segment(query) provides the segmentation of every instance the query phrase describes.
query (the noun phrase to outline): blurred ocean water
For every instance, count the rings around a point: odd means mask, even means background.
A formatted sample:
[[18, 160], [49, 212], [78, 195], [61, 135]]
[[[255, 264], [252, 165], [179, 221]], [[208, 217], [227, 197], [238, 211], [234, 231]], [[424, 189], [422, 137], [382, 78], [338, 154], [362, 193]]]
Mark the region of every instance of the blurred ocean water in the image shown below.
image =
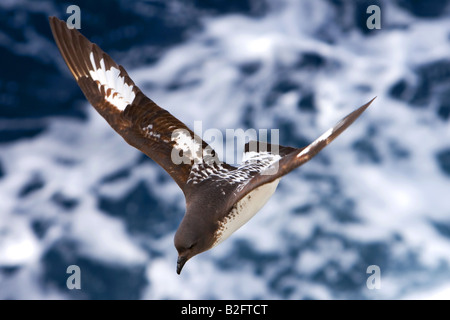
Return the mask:
[[[129, 1], [2, 1], [0, 10], [0, 299], [399, 299], [450, 298], [450, 1], [241, 0]], [[184, 213], [184, 194], [160, 167], [124, 142], [88, 104], [60, 56], [48, 26], [48, 15], [67, 19], [66, 7], [76, 3], [81, 9], [81, 32], [125, 67], [135, 82], [152, 99], [192, 128], [195, 121], [202, 121], [203, 129], [280, 129], [280, 144], [302, 147], [319, 136], [347, 113], [377, 96], [373, 105], [352, 127], [310, 162], [283, 178], [273, 198], [252, 220], [216, 248], [190, 260], [179, 277], [175, 272], [177, 254], [173, 244], [173, 235]], [[366, 8], [372, 4], [381, 8], [381, 29], [368, 29]], [[66, 285], [70, 264], [81, 268], [81, 290], [69, 290]], [[367, 268], [373, 264], [380, 268], [381, 288], [369, 290]]]

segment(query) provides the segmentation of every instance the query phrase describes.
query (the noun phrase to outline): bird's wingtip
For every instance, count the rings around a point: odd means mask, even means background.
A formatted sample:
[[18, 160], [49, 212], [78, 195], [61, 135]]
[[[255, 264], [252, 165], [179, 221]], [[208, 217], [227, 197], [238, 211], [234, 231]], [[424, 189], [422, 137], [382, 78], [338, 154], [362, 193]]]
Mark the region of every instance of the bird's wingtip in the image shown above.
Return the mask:
[[357, 116], [358, 116], [368, 108], [377, 97], [376, 95], [374, 98], [373, 98], [368, 102], [357, 109], [353, 112], [350, 114], [357, 114]]
[[368, 106], [372, 104], [371, 103], [378, 97], [377, 96], [373, 97], [366, 105]]

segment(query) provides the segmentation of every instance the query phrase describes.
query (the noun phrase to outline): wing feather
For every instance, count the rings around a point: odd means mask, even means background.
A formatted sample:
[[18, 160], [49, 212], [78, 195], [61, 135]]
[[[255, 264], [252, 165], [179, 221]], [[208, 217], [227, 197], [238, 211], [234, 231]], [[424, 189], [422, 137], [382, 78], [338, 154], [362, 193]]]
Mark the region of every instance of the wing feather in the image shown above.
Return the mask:
[[[49, 21], [55, 41], [67, 65], [87, 99], [112, 127], [117, 132], [131, 145], [140, 150], [164, 168], [184, 191], [192, 166], [196, 160], [193, 154], [187, 156], [188, 153], [172, 134], [177, 130], [183, 132], [202, 153], [204, 149], [211, 148], [197, 136], [183, 123], [143, 94], [130, 77], [124, 68], [118, 64], [98, 46], [91, 42], [75, 29], [69, 29], [65, 22], [50, 16]], [[172, 158], [172, 151], [175, 149], [183, 160], [181, 163], [175, 163]]]
[[[243, 188], [238, 191], [229, 201], [231, 205], [237, 202], [254, 189], [267, 183], [275, 181], [308, 161], [316, 155], [329, 144], [355, 121], [369, 106], [375, 98], [357, 109], [338, 122], [335, 126], [331, 128], [310, 144], [303, 148], [295, 148], [279, 146], [275, 149], [278, 153], [279, 157], [277, 161], [272, 161], [269, 166], [264, 166], [260, 172], [251, 176]], [[270, 147], [262, 145], [265, 153], [272, 153]], [[250, 161], [258, 158], [257, 154], [247, 160]], [[248, 147], [246, 144], [246, 151], [249, 152]]]

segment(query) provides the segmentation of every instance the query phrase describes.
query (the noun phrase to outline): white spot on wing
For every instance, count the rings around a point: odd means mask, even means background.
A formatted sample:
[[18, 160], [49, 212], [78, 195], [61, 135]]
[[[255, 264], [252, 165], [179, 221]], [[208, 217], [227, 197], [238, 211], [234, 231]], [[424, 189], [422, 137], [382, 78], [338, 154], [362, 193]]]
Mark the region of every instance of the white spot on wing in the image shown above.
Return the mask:
[[177, 130], [173, 131], [171, 139], [175, 142], [174, 148], [182, 150], [184, 155], [188, 157], [196, 162], [202, 162], [203, 160], [201, 154], [201, 146], [202, 148], [201, 140], [196, 138], [192, 137], [188, 130]]
[[332, 129], [334, 128], [330, 128], [317, 139], [316, 140], [317, 142], [325, 140], [332, 134], [334, 130]]
[[114, 67], [109, 68], [111, 69], [106, 70], [104, 59], [100, 59], [100, 66], [97, 66], [95, 63], [93, 52], [90, 53], [90, 59], [93, 69], [89, 71], [92, 79], [99, 82], [99, 86], [104, 86], [105, 92], [106, 92], [105, 99], [120, 110], [123, 111], [126, 107], [128, 105], [132, 103], [135, 97], [135, 93], [133, 91], [133, 86], [126, 83], [124, 77], [119, 76], [120, 70]]
[[316, 145], [320, 142], [326, 140], [333, 134], [334, 130], [333, 129], [335, 128], [330, 128], [318, 138], [313, 142], [301, 151], [297, 156], [297, 158], [298, 158], [306, 154], [310, 151], [312, 147]]
[[161, 135], [160, 134], [153, 131], [153, 124], [149, 124], [147, 127], [143, 127], [142, 130], [150, 137], [157, 138], [155, 139], [160, 139], [161, 137]]
[[304, 155], [305, 154], [306, 154], [310, 151], [311, 145], [307, 147], [302, 150], [297, 156], [297, 158], [298, 158]]
[[243, 165], [247, 164], [248, 163], [255, 163], [262, 162], [268, 166], [270, 165], [281, 158], [281, 156], [277, 154], [273, 154], [269, 152], [260, 152], [250, 151], [244, 153], [242, 160]]

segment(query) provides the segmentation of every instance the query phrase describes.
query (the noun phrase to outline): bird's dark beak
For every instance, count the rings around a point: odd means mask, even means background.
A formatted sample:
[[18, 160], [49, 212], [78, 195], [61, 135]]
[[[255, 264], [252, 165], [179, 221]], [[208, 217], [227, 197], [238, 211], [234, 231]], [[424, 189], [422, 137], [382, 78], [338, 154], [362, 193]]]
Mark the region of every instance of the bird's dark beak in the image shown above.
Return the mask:
[[183, 256], [179, 256], [177, 260], [177, 274], [180, 274], [183, 267], [187, 260], [187, 258]]

